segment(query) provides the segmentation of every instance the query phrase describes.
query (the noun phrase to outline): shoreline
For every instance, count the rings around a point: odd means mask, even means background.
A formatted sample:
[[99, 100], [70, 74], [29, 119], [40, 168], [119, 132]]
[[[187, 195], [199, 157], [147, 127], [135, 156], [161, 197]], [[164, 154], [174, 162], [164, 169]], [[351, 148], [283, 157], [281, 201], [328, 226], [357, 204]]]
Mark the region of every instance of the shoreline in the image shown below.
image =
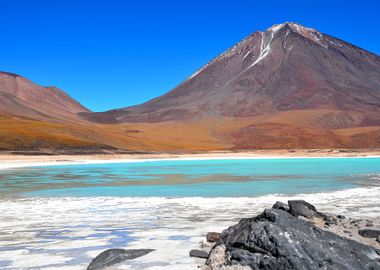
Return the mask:
[[[252, 196], [219, 196], [215, 197], [199, 196], [71, 196], [10, 196], [0, 198], [0, 201], [14, 202], [15, 203], [27, 201], [54, 200], [82, 201], [83, 200], [89, 203], [93, 202], [108, 201], [115, 201], [115, 204], [124, 203], [128, 204], [133, 203], [161, 204], [165, 203], [186, 204], [195, 207], [201, 207], [207, 205], [210, 207], [215, 207], [222, 205], [238, 203], [257, 204], [270, 206], [277, 201], [283, 201], [303, 199], [316, 205], [325, 212], [328, 213], [339, 208], [341, 213], [354, 215], [352, 217], [369, 218], [380, 217], [380, 207], [378, 202], [373, 202], [373, 198], [379, 198], [380, 190], [380, 186], [363, 186], [334, 190], [324, 190], [315, 192], [293, 193], [277, 193], [263, 194]], [[361, 203], [373, 207], [373, 211], [362, 211], [361, 207]], [[366, 197], [366, 200], [361, 199]], [[353, 201], [349, 202], [350, 198]], [[330, 204], [334, 201], [333, 205]], [[341, 201], [347, 201], [344, 203]]]
[[103, 154], [69, 155], [65, 154], [55, 155], [19, 155], [4, 153], [0, 153], [0, 170], [41, 166], [69, 165], [86, 164], [103, 164], [118, 163], [141, 162], [157, 161], [180, 160], [209, 160], [232, 159], [238, 160], [241, 159], [292, 159], [315, 158], [380, 158], [380, 150], [341, 150], [333, 149], [321, 150], [261, 150], [255, 151], [233, 152], [223, 151], [217, 152], [195, 153], [183, 153], [179, 154], [167, 153], [135, 154]]

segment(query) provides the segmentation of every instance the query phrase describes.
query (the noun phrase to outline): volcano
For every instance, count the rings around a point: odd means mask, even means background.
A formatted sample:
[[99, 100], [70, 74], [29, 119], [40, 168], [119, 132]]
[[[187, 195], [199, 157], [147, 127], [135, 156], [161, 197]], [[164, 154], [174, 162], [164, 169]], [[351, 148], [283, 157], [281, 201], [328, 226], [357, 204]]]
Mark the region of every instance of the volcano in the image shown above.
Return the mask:
[[[185, 119], [193, 117], [251, 117], [273, 113], [294, 110], [327, 109], [345, 111], [347, 114], [339, 114], [334, 124], [329, 122], [330, 127], [345, 127], [362, 125], [373, 121], [379, 123], [377, 117], [371, 113], [378, 114], [380, 107], [380, 57], [357, 47], [313, 29], [293, 23], [286, 23], [275, 25], [263, 32], [256, 32], [250, 35], [200, 69], [169, 93], [140, 105], [107, 112], [120, 122], [143, 121], [154, 122]], [[363, 117], [354, 117], [359, 114]]]
[[178, 86], [166, 94], [140, 105], [96, 114], [90, 114], [92, 119], [109, 119], [121, 123], [146, 123], [157, 124], [165, 122], [176, 122], [192, 124], [202, 124], [209, 134], [229, 143], [232, 148], [244, 149], [249, 148], [277, 148], [364, 147], [380, 145], [379, 129], [380, 121], [380, 57], [365, 50], [314, 29], [295, 23], [283, 23], [271, 27], [264, 32], [256, 31], [205, 65]]

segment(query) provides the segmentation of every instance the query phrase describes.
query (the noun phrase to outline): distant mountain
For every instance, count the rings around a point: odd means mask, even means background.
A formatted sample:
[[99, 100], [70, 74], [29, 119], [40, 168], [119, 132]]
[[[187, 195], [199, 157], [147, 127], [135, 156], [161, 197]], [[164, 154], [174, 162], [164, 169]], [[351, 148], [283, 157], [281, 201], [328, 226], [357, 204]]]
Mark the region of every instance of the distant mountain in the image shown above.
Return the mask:
[[78, 116], [78, 113], [91, 112], [63, 91], [55, 87], [46, 87], [40, 86], [25, 78], [15, 74], [6, 72], [0, 72], [0, 150], [11, 150], [28, 151], [32, 150], [55, 151], [63, 151], [92, 152], [101, 150], [114, 149], [105, 143], [106, 139], [102, 139], [101, 130], [99, 133], [92, 128], [94, 124], [89, 125]]
[[[97, 113], [91, 112], [57, 88], [42, 87], [14, 74], [0, 73], [0, 111], [8, 121], [10, 116], [17, 116], [23, 119], [11, 130], [18, 134], [25, 126], [24, 119], [34, 119], [50, 124], [48, 128], [34, 128], [33, 136], [24, 133], [19, 139], [2, 144], [1, 138], [10, 138], [8, 123], [0, 134], [0, 149], [10, 148], [33, 137], [34, 149], [46, 147], [54, 148], [59, 147], [65, 148], [67, 144], [60, 145], [57, 133], [65, 137], [71, 147], [109, 147], [117, 149], [166, 151], [266, 149], [317, 148], [380, 148], [380, 57], [348, 43], [313, 29], [294, 23], [284, 23], [271, 27], [263, 32], [255, 32], [204, 66], [167, 94], [136, 106]], [[47, 144], [38, 132], [46, 133], [55, 143]], [[56, 121], [64, 126], [50, 127]], [[29, 144], [24, 142], [23, 146], [26, 150]]]
[[12, 115], [44, 120], [49, 119], [60, 120], [58, 119], [77, 118], [77, 113], [90, 111], [68, 95], [63, 91], [55, 87], [46, 87], [40, 86], [23, 77], [15, 74], [4, 72], [0, 72], [0, 112]]

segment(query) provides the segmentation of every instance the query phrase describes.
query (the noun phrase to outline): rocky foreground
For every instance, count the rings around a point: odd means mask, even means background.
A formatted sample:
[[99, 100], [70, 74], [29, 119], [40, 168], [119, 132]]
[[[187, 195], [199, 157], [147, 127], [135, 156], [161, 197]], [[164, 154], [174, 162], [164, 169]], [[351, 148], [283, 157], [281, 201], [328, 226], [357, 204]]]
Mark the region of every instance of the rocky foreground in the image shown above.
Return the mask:
[[338, 269], [351, 270], [366, 269], [375, 270], [380, 269], [380, 230], [377, 224], [370, 220], [361, 220], [349, 218], [339, 215], [330, 215], [318, 212], [314, 206], [304, 201], [289, 201], [288, 204], [277, 202], [271, 209], [267, 209], [261, 214], [253, 218], [243, 219], [237, 224], [229, 228], [222, 233], [207, 233], [207, 242], [202, 243], [201, 250], [190, 250], [190, 256], [205, 258], [207, 263], [200, 268], [204, 270], [219, 270], [271, 269], [295, 270], [312, 269]]
[[[190, 256], [205, 259], [205, 264], [199, 267], [202, 270], [247, 270], [251, 269], [282, 270], [312, 270], [316, 269], [333, 270], [358, 270], [363, 269], [380, 270], [380, 219], [354, 219], [339, 215], [328, 214], [320, 212], [311, 204], [302, 200], [292, 200], [287, 203], [276, 202], [271, 209], [265, 209], [263, 213], [255, 217], [242, 219], [239, 223], [227, 229], [221, 233], [215, 232], [207, 233], [205, 242], [201, 242], [200, 249], [190, 250]], [[110, 249], [101, 253], [91, 261], [87, 269], [92, 270], [110, 269], [127, 260], [132, 260], [156, 251], [152, 249]]]

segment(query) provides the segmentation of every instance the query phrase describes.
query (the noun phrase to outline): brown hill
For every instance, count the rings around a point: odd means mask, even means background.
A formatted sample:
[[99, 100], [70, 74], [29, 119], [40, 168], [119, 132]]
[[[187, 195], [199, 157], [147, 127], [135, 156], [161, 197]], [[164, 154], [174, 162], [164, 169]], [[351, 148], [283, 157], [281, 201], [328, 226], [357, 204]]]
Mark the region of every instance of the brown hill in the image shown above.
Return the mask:
[[14, 115], [36, 119], [54, 119], [54, 120], [71, 118], [73, 119], [77, 118], [77, 113], [90, 111], [68, 95], [63, 91], [55, 87], [46, 87], [40, 86], [30, 81], [25, 78], [15, 74], [4, 72], [0, 72], [0, 112], [7, 114]]
[[[98, 141], [93, 139], [90, 130], [77, 114], [81, 112], [91, 112], [68, 95], [63, 91], [55, 87], [46, 87], [40, 86], [21, 76], [6, 72], [0, 72], [0, 150], [74, 150], [81, 151], [105, 149], [109, 149], [110, 147]], [[91, 127], [96, 125], [90, 124]]]

